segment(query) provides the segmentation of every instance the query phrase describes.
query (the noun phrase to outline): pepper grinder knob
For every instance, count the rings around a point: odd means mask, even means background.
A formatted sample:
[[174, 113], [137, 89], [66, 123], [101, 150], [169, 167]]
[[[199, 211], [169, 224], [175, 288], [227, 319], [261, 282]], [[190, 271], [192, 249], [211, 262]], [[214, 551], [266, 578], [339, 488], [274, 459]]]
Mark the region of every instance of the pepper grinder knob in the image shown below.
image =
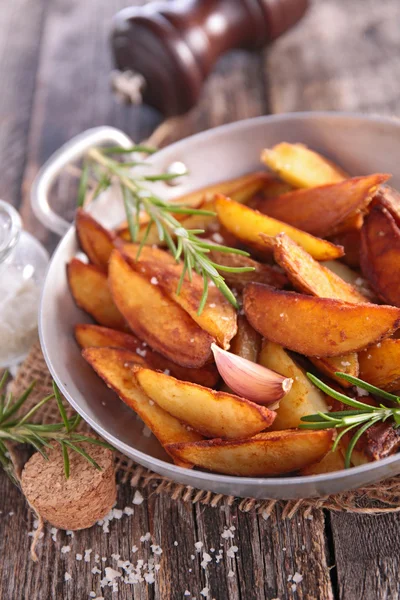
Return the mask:
[[114, 18], [111, 40], [116, 66], [121, 71], [129, 71], [139, 75], [135, 82], [140, 82], [142, 101], [156, 108], [166, 117], [183, 114], [195, 105], [200, 95], [203, 84], [218, 58], [227, 51], [236, 48], [260, 49], [281, 35], [299, 21], [308, 6], [308, 0], [175, 0], [167, 2], [153, 2], [141, 7], [131, 7], [121, 10]]

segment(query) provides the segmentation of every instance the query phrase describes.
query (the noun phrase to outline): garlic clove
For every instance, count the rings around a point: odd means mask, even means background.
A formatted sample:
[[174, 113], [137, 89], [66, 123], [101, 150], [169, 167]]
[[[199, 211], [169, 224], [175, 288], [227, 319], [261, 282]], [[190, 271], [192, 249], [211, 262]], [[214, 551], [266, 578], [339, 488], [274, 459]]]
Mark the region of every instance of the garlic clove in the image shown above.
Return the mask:
[[292, 386], [293, 380], [283, 376], [267, 368], [222, 349], [214, 343], [211, 346], [214, 356], [217, 368], [224, 382], [237, 394], [245, 398], [261, 405], [269, 406], [278, 401], [288, 393]]

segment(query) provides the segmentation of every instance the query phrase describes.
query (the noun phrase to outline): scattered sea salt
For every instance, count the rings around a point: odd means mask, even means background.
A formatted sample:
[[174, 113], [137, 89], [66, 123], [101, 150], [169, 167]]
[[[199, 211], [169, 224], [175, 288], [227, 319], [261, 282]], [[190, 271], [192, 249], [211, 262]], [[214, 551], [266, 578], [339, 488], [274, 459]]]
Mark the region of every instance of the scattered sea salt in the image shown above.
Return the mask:
[[83, 556], [81, 555], [83, 554], [77, 553], [75, 559], [76, 557], [76, 561], [82, 561]]
[[178, 541], [174, 541], [174, 546], [178, 546]]
[[194, 544], [197, 552], [200, 552], [202, 547], [203, 547], [203, 542], [199, 541]]
[[229, 558], [234, 558], [236, 553], [238, 552], [238, 547], [236, 546], [231, 546], [227, 551], [227, 553], [226, 553]]
[[127, 506], [127, 507], [124, 508], [124, 513], [128, 515], [129, 516], [133, 515], [134, 511], [133, 508]]
[[57, 540], [57, 535], [58, 529], [54, 527], [52, 527], [50, 531], [51, 533], [52, 539], [55, 543]]
[[357, 387], [356, 388], [357, 394], [359, 397], [364, 396], [368, 396], [369, 394], [369, 392], [361, 388]]
[[151, 539], [151, 535], [150, 532], [147, 532], [146, 534], [140, 537], [140, 541], [142, 542], [149, 541]]
[[158, 285], [158, 283], [159, 283], [157, 278], [153, 276], [150, 281], [150, 283], [154, 285]]
[[228, 575], [229, 578], [234, 577], [235, 573], [233, 572], [235, 571], [229, 570]]
[[64, 545], [61, 549], [61, 553], [64, 554], [69, 553], [71, 549], [69, 545], [65, 546]]
[[203, 597], [207, 597], [209, 593], [209, 589], [208, 587], [204, 587], [201, 591], [200, 593]]
[[69, 582], [67, 581], [71, 580], [71, 575], [67, 572], [65, 572], [64, 577], [65, 582]]
[[85, 550], [84, 561], [86, 562], [90, 562], [90, 556], [92, 552], [92, 549], [87, 549]]
[[144, 349], [143, 350], [139, 348], [137, 348], [136, 351], [137, 354], [142, 357], [146, 357], [147, 351], [148, 350]]
[[296, 572], [293, 577], [293, 581], [297, 584], [301, 582], [303, 580], [303, 576], [300, 573]]
[[[143, 498], [142, 493], [141, 495], [140, 491], [136, 490], [132, 502], [133, 504], [138, 505], [142, 504], [144, 499]], [[147, 539], [150, 539], [150, 533], [145, 535], [149, 535], [149, 538]]]

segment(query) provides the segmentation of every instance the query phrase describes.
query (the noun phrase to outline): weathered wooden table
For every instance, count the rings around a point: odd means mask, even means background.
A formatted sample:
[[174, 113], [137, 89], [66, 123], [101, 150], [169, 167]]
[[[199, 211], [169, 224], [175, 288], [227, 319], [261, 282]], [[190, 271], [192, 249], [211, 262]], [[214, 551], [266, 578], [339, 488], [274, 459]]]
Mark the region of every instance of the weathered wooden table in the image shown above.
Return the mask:
[[[312, 520], [300, 514], [291, 520], [281, 520], [279, 507], [266, 521], [261, 515], [239, 511], [238, 507], [213, 508], [173, 500], [166, 494], [144, 493], [144, 502], [134, 507], [134, 515], [111, 522], [108, 536], [98, 526], [71, 537], [59, 531], [55, 542], [48, 531], [39, 547], [39, 561], [36, 565], [28, 558], [32, 520], [23, 497], [4, 474], [0, 474], [0, 599], [8, 600], [89, 599], [91, 590], [107, 599], [159, 599], [204, 598], [204, 588], [209, 588], [208, 598], [238, 600], [303, 598], [357, 600], [395, 599], [400, 597], [399, 564], [400, 537], [399, 518], [394, 515], [371, 517], [314, 511]], [[89, 127], [108, 124], [122, 128], [138, 141], [148, 135], [158, 123], [158, 116], [149, 109], [125, 107], [116, 103], [109, 89], [110, 59], [107, 38], [111, 16], [131, 0], [2, 0], [0, 23], [0, 165], [0, 196], [20, 209], [26, 227], [52, 250], [57, 240], [35, 221], [29, 205], [29, 186], [39, 167], [50, 154], [72, 136]], [[272, 112], [325, 109], [395, 114], [400, 111], [400, 3], [396, 0], [316, 0], [304, 21], [266, 53], [253, 55], [237, 52], [221, 60], [204, 93], [201, 104], [193, 116], [188, 117], [176, 135], [184, 135], [222, 123]], [[120, 554], [122, 559], [132, 559], [131, 545], [139, 546], [138, 558], [149, 559], [149, 547], [139, 539], [148, 530], [163, 550], [155, 583], [142, 583], [101, 591], [98, 574], [92, 574], [95, 553], [108, 558], [107, 565], [114, 565], [111, 554]], [[227, 547], [220, 533], [233, 524], [236, 528], [232, 542], [238, 549], [233, 560], [224, 553], [222, 561], [203, 570], [193, 545], [202, 540], [205, 549]], [[71, 217], [73, 206], [67, 190], [59, 189], [58, 209]], [[134, 491], [129, 485], [120, 486], [118, 507], [132, 506]], [[86, 549], [93, 549], [90, 562], [76, 561], [76, 553], [84, 554]], [[296, 588], [290, 579], [297, 571], [303, 578]], [[61, 553], [63, 546], [70, 546], [70, 552]], [[66, 571], [72, 578], [65, 583]]]

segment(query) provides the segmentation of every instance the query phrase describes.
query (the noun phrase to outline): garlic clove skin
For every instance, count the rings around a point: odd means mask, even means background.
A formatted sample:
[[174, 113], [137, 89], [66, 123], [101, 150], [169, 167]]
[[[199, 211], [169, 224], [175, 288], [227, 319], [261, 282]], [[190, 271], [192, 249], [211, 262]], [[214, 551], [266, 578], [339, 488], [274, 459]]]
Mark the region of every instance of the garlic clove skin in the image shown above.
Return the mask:
[[289, 392], [293, 384], [293, 380], [255, 363], [222, 349], [214, 343], [211, 346], [214, 356], [217, 368], [222, 378], [232, 391], [245, 398], [258, 404], [271, 407], [272, 403], [277, 407], [277, 402]]

